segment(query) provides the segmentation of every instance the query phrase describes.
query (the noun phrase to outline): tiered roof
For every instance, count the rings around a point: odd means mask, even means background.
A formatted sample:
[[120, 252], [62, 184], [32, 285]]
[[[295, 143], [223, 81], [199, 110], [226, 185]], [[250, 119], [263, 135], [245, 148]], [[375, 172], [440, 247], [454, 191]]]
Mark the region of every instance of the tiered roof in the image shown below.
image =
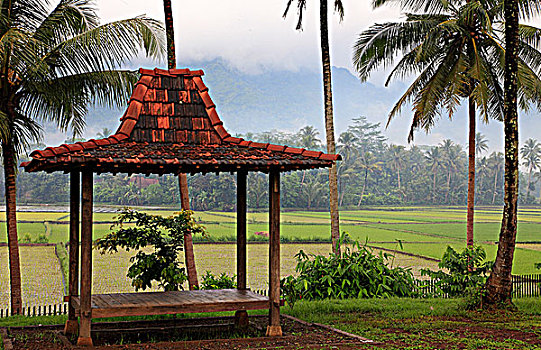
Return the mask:
[[128, 107], [115, 134], [106, 138], [57, 146], [31, 152], [32, 161], [21, 164], [28, 172], [45, 170], [49, 172], [88, 169], [98, 173], [106, 172], [149, 173], [186, 173], [232, 171], [244, 170], [249, 171], [268, 171], [272, 168], [282, 171], [328, 167], [341, 156], [328, 154], [322, 152], [266, 143], [258, 143], [231, 136], [225, 129], [214, 104], [202, 79], [203, 71], [186, 69], [154, 70], [140, 69], [141, 76], [135, 87], [129, 102]]

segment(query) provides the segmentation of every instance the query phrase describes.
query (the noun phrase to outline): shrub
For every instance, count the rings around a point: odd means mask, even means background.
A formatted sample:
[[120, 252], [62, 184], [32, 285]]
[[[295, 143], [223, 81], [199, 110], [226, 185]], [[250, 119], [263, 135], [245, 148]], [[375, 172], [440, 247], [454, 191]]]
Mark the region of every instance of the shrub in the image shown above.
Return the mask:
[[232, 289], [237, 287], [236, 278], [236, 274], [231, 277], [226, 274], [227, 273], [222, 273], [218, 276], [213, 275], [210, 271], [206, 271], [202, 277], [202, 281], [200, 285], [199, 289], [205, 290], [226, 289]]
[[[179, 254], [183, 249], [183, 238], [185, 233], [189, 232], [193, 235], [205, 233], [204, 227], [195, 223], [192, 211], [182, 211], [176, 215], [167, 218], [157, 215], [152, 215], [135, 211], [130, 209], [125, 209], [119, 214], [113, 228], [118, 226], [118, 230], [112, 232], [95, 242], [95, 247], [103, 254], [107, 252], [117, 252], [119, 248], [137, 251], [136, 255], [130, 258], [131, 265], [128, 270], [127, 276], [132, 280], [132, 285], [136, 290], [150, 288], [153, 281], [157, 281], [159, 286], [167, 291], [182, 289], [182, 284], [187, 278], [184, 268], [180, 268]], [[123, 227], [123, 222], [133, 222], [135, 227]], [[152, 253], [148, 253], [142, 249], [149, 247], [153, 249]]]
[[341, 244], [345, 249], [341, 255], [332, 253], [327, 257], [319, 255], [308, 255], [301, 250], [295, 257], [297, 261], [296, 271], [299, 277], [289, 276], [281, 280], [282, 295], [291, 306], [299, 299], [316, 300], [331, 298], [343, 299], [350, 298], [390, 297], [395, 296], [403, 297], [408, 296], [415, 296], [417, 289], [413, 275], [410, 269], [389, 266], [389, 260], [392, 255], [385, 253], [374, 254], [371, 249], [354, 241], [351, 248]]
[[49, 241], [48, 237], [44, 234], [40, 234], [35, 240], [34, 243], [48, 243]]
[[470, 289], [470, 295], [475, 290], [480, 288], [485, 284], [488, 277], [489, 270], [491, 269], [493, 262], [489, 261], [485, 261], [486, 257], [485, 250], [479, 246], [475, 246], [470, 248], [466, 248], [460, 252], [455, 251], [452, 247], [448, 246], [438, 266], [443, 269], [446, 269], [448, 272], [442, 270], [434, 271], [427, 269], [421, 270], [421, 275], [428, 276], [432, 279], [436, 287], [436, 291], [435, 296], [446, 294], [451, 297], [459, 296], [463, 296], [466, 291]]

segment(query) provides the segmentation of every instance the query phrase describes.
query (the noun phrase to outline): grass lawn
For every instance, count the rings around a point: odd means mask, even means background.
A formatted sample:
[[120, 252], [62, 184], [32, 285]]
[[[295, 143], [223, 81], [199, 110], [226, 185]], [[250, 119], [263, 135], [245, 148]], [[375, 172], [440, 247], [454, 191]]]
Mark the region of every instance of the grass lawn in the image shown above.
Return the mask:
[[[464, 311], [463, 301], [459, 299], [394, 299], [368, 299], [330, 300], [310, 302], [297, 302], [293, 308], [283, 307], [283, 312], [307, 321], [327, 324], [345, 331], [368, 338], [380, 343], [376, 346], [389, 349], [539, 349], [541, 345], [541, 302], [537, 299], [518, 299], [514, 301], [520, 311], [515, 313], [509, 312]], [[374, 345], [365, 345], [366, 349], [374, 348]]]
[[[519, 312], [499, 312], [465, 311], [463, 299], [424, 299], [393, 298], [389, 299], [352, 299], [346, 300], [300, 301], [291, 308], [287, 306], [282, 308], [282, 313], [291, 315], [306, 321], [324, 324], [373, 340], [377, 343], [357, 345], [355, 349], [371, 349], [375, 348], [412, 350], [419, 349], [517, 349], [525, 350], [539, 349], [541, 345], [541, 302], [536, 299], [520, 299], [514, 300]], [[14, 316], [0, 319], [0, 327], [18, 326], [42, 324], [61, 324], [66, 320], [65, 316], [30, 317]], [[204, 314], [182, 315], [180, 317], [200, 317], [222, 315], [218, 314]], [[336, 347], [321, 346], [321, 349], [335, 349]], [[252, 313], [260, 314], [266, 311], [257, 311]]]

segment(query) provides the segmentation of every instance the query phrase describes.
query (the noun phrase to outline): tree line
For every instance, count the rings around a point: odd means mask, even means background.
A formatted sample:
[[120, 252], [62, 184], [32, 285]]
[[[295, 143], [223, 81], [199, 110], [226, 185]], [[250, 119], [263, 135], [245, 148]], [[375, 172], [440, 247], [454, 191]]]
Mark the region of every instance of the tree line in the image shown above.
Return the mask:
[[[442, 140], [438, 145], [412, 145], [408, 147], [391, 143], [385, 138], [378, 123], [371, 123], [364, 117], [357, 117], [338, 138], [338, 151], [344, 159], [337, 165], [339, 204], [342, 208], [360, 208], [367, 205], [465, 205], [467, 195], [467, 150], [461, 145], [449, 139]], [[179, 202], [177, 177], [168, 175], [144, 177], [138, 175], [118, 174], [100, 174], [95, 179], [95, 201], [99, 203], [131, 206], [146, 205], [174, 205]], [[328, 174], [325, 169], [285, 173], [282, 179], [283, 192], [282, 207], [315, 210], [328, 208]], [[503, 184], [504, 158], [501, 152], [488, 153], [489, 142], [481, 133], [476, 134], [476, 205], [501, 205], [503, 201]], [[236, 187], [235, 174], [205, 175], [197, 174], [188, 178], [191, 207], [195, 210], [218, 210], [231, 211], [235, 209]], [[23, 173], [17, 177], [17, 197], [23, 203], [60, 203], [68, 201], [68, 176], [58, 173]], [[541, 144], [536, 140], [528, 138], [520, 150], [522, 162], [520, 203], [530, 205], [539, 204], [541, 185]], [[272, 130], [266, 132], [238, 135], [254, 141], [280, 144], [311, 149], [324, 149], [318, 132], [313, 126], [306, 126], [295, 133]], [[261, 173], [250, 173], [248, 179], [248, 194], [249, 206], [254, 209], [265, 208], [268, 204], [266, 175]]]

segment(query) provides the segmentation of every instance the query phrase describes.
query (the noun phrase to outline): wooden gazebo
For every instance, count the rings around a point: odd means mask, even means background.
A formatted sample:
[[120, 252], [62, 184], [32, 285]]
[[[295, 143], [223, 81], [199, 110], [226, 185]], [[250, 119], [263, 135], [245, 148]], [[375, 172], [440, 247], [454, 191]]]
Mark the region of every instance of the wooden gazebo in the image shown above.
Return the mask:
[[[201, 77], [204, 72], [185, 69], [152, 70], [140, 69], [141, 76], [135, 87], [116, 134], [106, 138], [52, 147], [31, 152], [31, 161], [21, 164], [28, 172], [44, 171], [48, 172], [61, 171], [70, 174], [70, 206], [69, 297], [69, 312], [65, 333], [78, 334], [78, 345], [92, 345], [91, 332], [91, 318], [137, 315], [170, 314], [189, 312], [238, 311], [243, 314], [250, 309], [269, 309], [269, 324], [266, 335], [272, 336], [281, 335], [280, 309], [280, 172], [327, 167], [331, 166], [340, 156], [320, 152], [264, 143], [258, 143], [231, 136], [225, 129], [216, 111], [215, 106]], [[164, 174], [223, 172], [235, 172], [237, 176], [237, 270], [238, 286], [237, 290], [156, 292], [93, 295], [91, 290], [92, 282], [93, 173]], [[246, 288], [246, 183], [249, 170], [269, 173], [269, 297], [260, 296]], [[79, 216], [81, 212], [81, 257], [79, 266]], [[81, 280], [79, 290], [79, 267]]]

